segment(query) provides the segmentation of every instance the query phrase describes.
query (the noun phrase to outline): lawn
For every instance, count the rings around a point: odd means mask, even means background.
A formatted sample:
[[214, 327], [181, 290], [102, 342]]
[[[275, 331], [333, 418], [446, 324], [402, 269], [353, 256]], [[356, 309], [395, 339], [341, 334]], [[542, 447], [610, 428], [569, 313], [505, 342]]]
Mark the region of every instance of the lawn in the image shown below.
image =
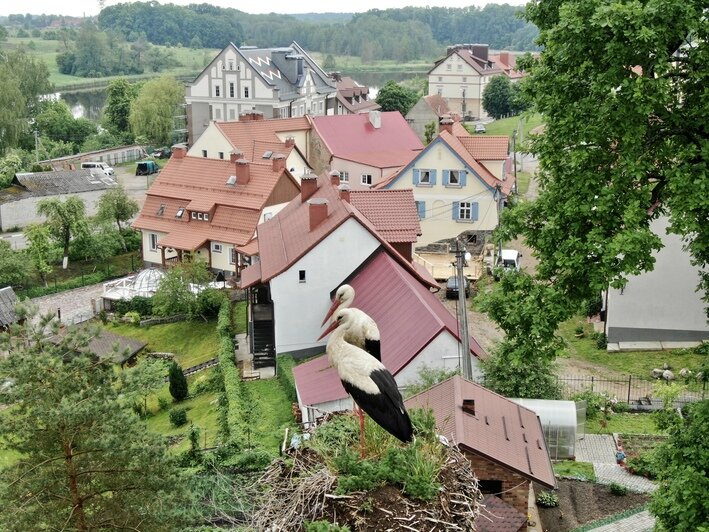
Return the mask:
[[579, 462], [571, 460], [565, 460], [563, 461], [557, 461], [553, 462], [553, 469], [556, 476], [559, 477], [572, 478], [580, 480], [595, 482], [596, 478], [593, 468], [593, 464], [588, 462]]
[[214, 320], [207, 322], [200, 320], [186, 321], [142, 327], [124, 323], [105, 325], [107, 331], [148, 342], [146, 352], [170, 352], [176, 355], [176, 360], [183, 369], [191, 367], [216, 357], [218, 349], [218, 338], [216, 332], [216, 324]]
[[235, 328], [235, 332], [238, 334], [247, 332], [247, 305], [246, 301], [242, 301], [234, 304], [232, 310], [232, 318]]
[[284, 429], [289, 426], [293, 427], [295, 423], [292, 413], [290, 402], [283, 388], [277, 379], [248, 381], [244, 383], [254, 401], [255, 410], [254, 417], [253, 431], [249, 436], [251, 442], [266, 451], [277, 453], [284, 436]]
[[[542, 124], [542, 116], [537, 113], [528, 116], [524, 115], [515, 116], [494, 121], [485, 125], [486, 129], [486, 135], [503, 135], [511, 137], [514, 131], [518, 130], [518, 140], [522, 140], [526, 139], [530, 131]], [[520, 130], [522, 134], [520, 139], [519, 134]]]
[[[665, 362], [669, 364], [677, 377], [681, 368], [686, 367], [693, 371], [698, 371], [706, 357], [685, 349], [679, 349], [667, 351], [645, 351], [614, 353], [608, 352], [604, 349], [598, 349], [592, 337], [593, 327], [582, 317], [576, 317], [561, 324], [558, 331], [566, 343], [568, 356], [574, 359], [580, 359], [596, 365], [605, 367], [617, 372], [647, 380], [651, 380], [651, 372], [653, 368], [662, 368]], [[577, 326], [584, 327], [584, 338], [575, 338], [575, 330]]]
[[527, 192], [529, 188], [530, 182], [532, 175], [530, 172], [526, 172], [518, 171], [517, 174], [517, 192], [519, 196], [524, 196]]
[[610, 434], [617, 433], [640, 434], [664, 434], [656, 426], [652, 415], [648, 413], [635, 413], [625, 412], [612, 414], [605, 427], [602, 426], [602, 416], [586, 421], [586, 432], [593, 434]]

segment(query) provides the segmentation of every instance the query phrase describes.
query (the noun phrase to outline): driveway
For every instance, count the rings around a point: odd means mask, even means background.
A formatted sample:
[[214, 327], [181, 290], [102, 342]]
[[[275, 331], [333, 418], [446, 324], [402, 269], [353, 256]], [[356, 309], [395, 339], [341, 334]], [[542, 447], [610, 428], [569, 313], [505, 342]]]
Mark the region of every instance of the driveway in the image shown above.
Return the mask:
[[92, 301], [100, 299], [103, 292], [103, 283], [96, 284], [32, 299], [32, 303], [38, 306], [40, 315], [51, 314], [60, 316], [61, 323], [66, 324], [80, 323], [89, 319], [94, 316], [92, 305]]

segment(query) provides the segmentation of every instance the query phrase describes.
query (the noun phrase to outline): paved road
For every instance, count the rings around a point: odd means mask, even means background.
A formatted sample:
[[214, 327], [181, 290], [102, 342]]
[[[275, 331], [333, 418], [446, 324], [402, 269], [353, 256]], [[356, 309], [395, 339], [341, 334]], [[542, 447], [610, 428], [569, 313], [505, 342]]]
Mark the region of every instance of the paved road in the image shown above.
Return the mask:
[[94, 316], [91, 305], [92, 300], [98, 300], [101, 296], [103, 292], [103, 283], [100, 283], [58, 293], [32, 299], [32, 303], [38, 305], [40, 315], [61, 313], [61, 323], [68, 324], [80, 323]]

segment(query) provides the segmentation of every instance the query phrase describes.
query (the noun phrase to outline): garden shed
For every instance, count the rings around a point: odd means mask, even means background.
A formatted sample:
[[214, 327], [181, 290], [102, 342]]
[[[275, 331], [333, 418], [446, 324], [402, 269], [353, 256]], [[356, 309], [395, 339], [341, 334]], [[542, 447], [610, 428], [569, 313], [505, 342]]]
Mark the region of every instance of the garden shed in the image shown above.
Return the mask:
[[519, 404], [535, 412], [540, 420], [551, 460], [574, 459], [575, 455], [575, 443], [577, 439], [585, 434], [585, 421], [586, 415], [585, 402], [576, 403], [571, 401], [532, 399], [511, 399]]

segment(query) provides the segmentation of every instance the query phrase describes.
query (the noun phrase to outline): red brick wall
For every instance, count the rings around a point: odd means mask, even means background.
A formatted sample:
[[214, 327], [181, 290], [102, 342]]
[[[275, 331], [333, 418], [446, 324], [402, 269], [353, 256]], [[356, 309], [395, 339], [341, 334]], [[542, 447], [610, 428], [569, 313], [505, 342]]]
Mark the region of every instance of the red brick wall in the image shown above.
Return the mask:
[[498, 480], [502, 482], [502, 494], [498, 495], [502, 500], [513, 506], [525, 516], [528, 514], [528, 502], [530, 482], [520, 475], [493, 462], [481, 456], [466, 452], [466, 456], [470, 460], [474, 473], [479, 480]]

